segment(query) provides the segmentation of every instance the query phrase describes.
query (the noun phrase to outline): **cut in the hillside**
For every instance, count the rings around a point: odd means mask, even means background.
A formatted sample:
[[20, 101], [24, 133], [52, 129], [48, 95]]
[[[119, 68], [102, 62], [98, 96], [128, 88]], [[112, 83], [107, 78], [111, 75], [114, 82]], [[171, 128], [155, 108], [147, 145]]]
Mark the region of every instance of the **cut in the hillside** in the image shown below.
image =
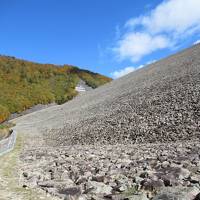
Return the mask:
[[155, 142], [171, 142], [181, 140], [200, 139], [200, 48], [200, 44], [193, 47], [182, 52], [145, 67], [101, 87], [64, 105], [63, 108], [65, 111], [65, 128], [51, 131], [46, 134], [49, 142], [56, 145], [81, 144], [95, 144], [100, 143], [107, 144], [132, 143]]
[[102, 75], [85, 70], [80, 69], [77, 67], [69, 65], [59, 66], [54, 65], [50, 64], [40, 64], [14, 58], [15, 57], [0, 56], [0, 123], [7, 119], [11, 113], [19, 113], [35, 105], [40, 104], [48, 104], [54, 102], [61, 104], [71, 99], [77, 95], [75, 88], [79, 81], [81, 79], [85, 81], [87, 85], [92, 86], [90, 87], [95, 88], [110, 81], [111, 79]]

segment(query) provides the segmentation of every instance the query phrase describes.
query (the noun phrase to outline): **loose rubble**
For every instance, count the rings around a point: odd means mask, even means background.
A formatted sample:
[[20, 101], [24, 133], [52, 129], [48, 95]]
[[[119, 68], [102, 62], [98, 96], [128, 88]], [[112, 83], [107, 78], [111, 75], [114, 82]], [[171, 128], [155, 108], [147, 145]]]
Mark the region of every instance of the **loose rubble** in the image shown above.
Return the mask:
[[61, 106], [28, 116], [18, 120], [18, 130], [25, 129], [26, 133], [30, 133], [36, 137], [32, 140], [41, 142], [39, 135], [42, 139], [43, 143], [34, 145], [27, 145], [21, 157], [22, 162], [20, 183], [24, 187], [39, 188], [50, 194], [66, 200], [196, 200], [200, 199], [200, 96], [200, 45], [197, 45], [180, 53], [133, 72], [128, 75], [78, 97], [71, 101]]
[[88, 93], [81, 97], [64, 105], [63, 108], [65, 110], [64, 127], [46, 131], [46, 139], [49, 145], [53, 145], [92, 144], [124, 144], [150, 142], [170, 142], [200, 139], [200, 58], [200, 44], [192, 48], [138, 70]]
[[107, 145], [103, 146], [87, 145], [81, 145], [67, 146], [60, 148], [50, 148], [50, 147], [28, 150], [24, 151], [21, 157], [25, 164], [21, 169], [21, 183], [23, 187], [29, 187], [33, 188], [37, 187], [52, 195], [58, 196], [62, 199], [97, 200], [101, 199], [126, 200], [135, 200], [139, 199], [143, 200], [154, 199], [152, 200], [167, 199], [195, 200], [196, 196], [200, 196], [200, 142], [195, 141], [193, 142], [173, 143], [165, 144], [162, 143], [158, 144], [122, 145]]

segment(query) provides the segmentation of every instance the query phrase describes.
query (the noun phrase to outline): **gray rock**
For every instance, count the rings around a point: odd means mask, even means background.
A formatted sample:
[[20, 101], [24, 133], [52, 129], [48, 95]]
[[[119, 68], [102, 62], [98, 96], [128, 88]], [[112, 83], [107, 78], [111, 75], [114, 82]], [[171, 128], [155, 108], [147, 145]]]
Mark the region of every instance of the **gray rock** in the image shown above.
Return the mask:
[[161, 164], [163, 168], [169, 167], [170, 165], [171, 164], [167, 161], [165, 161]]
[[172, 188], [164, 188], [152, 199], [155, 200], [194, 200], [197, 195], [200, 191], [198, 188], [194, 187], [174, 187]]
[[42, 187], [46, 187], [50, 188], [51, 187], [55, 187], [55, 185], [56, 185], [54, 181], [50, 180], [51, 181], [46, 181], [38, 182], [38, 185]]
[[66, 188], [60, 189], [58, 192], [58, 196], [63, 197], [64, 197], [65, 200], [78, 200], [81, 194], [81, 191], [79, 187], [68, 187]]
[[148, 200], [150, 199], [146, 197], [148, 196], [144, 193], [143, 194], [139, 194], [128, 197], [126, 198], [129, 200]]
[[190, 182], [195, 184], [200, 182], [200, 175], [194, 175], [190, 177]]
[[87, 184], [87, 189], [91, 189], [91, 193], [96, 194], [108, 195], [112, 194], [112, 187], [103, 183], [94, 181], [89, 181]]

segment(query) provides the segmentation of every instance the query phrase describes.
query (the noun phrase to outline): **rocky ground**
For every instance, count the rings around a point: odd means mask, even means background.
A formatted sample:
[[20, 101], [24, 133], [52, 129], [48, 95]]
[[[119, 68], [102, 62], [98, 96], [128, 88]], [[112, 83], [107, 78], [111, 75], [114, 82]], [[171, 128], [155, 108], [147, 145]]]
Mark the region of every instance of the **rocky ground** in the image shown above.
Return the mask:
[[20, 165], [21, 167], [21, 162], [19, 158], [24, 141], [24, 137], [21, 133], [20, 135], [18, 135], [14, 150], [2, 156], [0, 156], [0, 200], [58, 200], [58, 198], [57, 197], [53, 197], [49, 194], [44, 191], [37, 188], [33, 189], [29, 188], [24, 188], [19, 184], [21, 173], [19, 173]]
[[40, 110], [45, 109], [49, 107], [57, 105], [56, 103], [51, 103], [46, 105], [40, 104], [36, 105], [30, 108], [25, 110], [25, 111], [20, 112], [22, 113], [12, 113], [9, 118], [9, 120], [11, 120], [21, 116], [35, 112]]
[[22, 168], [22, 179], [21, 184], [25, 187], [40, 188], [46, 192], [64, 199], [95, 200], [105, 199], [122, 200], [146, 200], [151, 199], [156, 200], [160, 199], [165, 200], [175, 199], [180, 200], [194, 200], [200, 199], [200, 142], [192, 142], [161, 144], [119, 145], [114, 145], [93, 146], [83, 145], [68, 146], [61, 148], [36, 148], [25, 150], [21, 157], [25, 164]]
[[46, 137], [50, 145], [92, 144], [114, 144], [123, 143], [125, 144], [147, 142], [165, 142], [194, 139], [195, 140], [200, 138], [200, 48], [200, 44], [175, 55], [152, 64], [111, 82], [93, 91], [89, 92], [85, 95], [64, 105], [63, 108], [65, 112], [65, 126], [56, 131], [47, 131]]
[[200, 199], [200, 92], [200, 45], [197, 45], [180, 53], [133, 72], [126, 76], [79, 96], [63, 105], [51, 107], [13, 120], [16, 125], [14, 129], [19, 133], [23, 133], [27, 135], [26, 147], [21, 155], [20, 180], [21, 186], [25, 188], [37, 188], [50, 194], [65, 200], [98, 200], [102, 199], [125, 200], [196, 200]]

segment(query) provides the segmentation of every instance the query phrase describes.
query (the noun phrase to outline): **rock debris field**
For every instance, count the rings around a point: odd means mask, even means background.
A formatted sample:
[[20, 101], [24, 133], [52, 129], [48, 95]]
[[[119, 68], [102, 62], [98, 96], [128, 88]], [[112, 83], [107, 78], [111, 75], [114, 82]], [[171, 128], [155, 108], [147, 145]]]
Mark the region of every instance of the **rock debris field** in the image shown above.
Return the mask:
[[78, 145], [61, 148], [44, 148], [28, 150], [21, 158], [25, 161], [26, 165], [22, 170], [22, 183], [23, 187], [38, 187], [53, 195], [55, 195], [63, 199], [96, 199], [133, 200], [164, 199], [191, 200], [195, 199], [200, 192], [199, 188], [200, 174], [200, 162], [199, 157], [200, 151], [198, 142], [189, 143], [185, 142], [184, 143], [162, 144], [120, 145], [92, 146], [82, 145]]
[[22, 187], [38, 188], [45, 191], [49, 194], [67, 200], [98, 200], [102, 199], [121, 200], [200, 200], [200, 81], [200, 44], [191, 48], [145, 67], [94, 90], [88, 92], [61, 106], [55, 106], [14, 120], [16, 124], [15, 130], [27, 132], [27, 137], [32, 138], [25, 146], [20, 158], [23, 163], [20, 170]]

